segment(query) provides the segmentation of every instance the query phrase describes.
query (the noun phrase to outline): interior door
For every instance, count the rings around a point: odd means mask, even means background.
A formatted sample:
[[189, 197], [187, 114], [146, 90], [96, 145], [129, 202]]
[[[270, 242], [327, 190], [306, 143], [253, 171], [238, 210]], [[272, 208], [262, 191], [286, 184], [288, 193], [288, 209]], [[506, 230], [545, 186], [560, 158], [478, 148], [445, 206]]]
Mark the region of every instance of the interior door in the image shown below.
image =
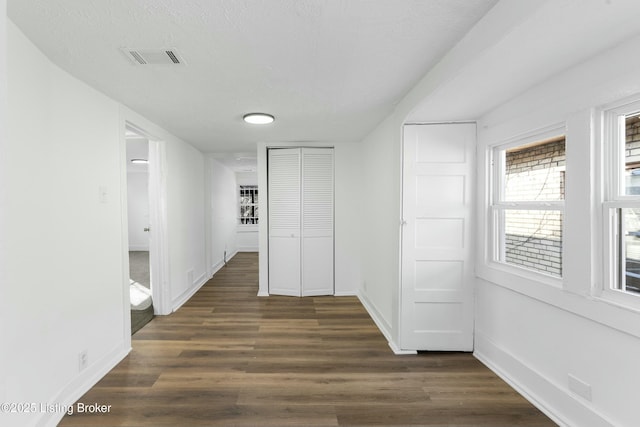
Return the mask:
[[475, 146], [476, 126], [471, 123], [447, 124], [405, 125], [404, 130], [403, 155], [403, 210], [401, 288], [400, 346], [403, 350], [468, 351], [473, 349], [473, 306], [474, 278], [472, 252], [473, 175], [475, 168]]
[[299, 148], [292, 149], [269, 149], [268, 154], [268, 188], [269, 270], [269, 293], [278, 295], [301, 296], [301, 217], [300, 213], [301, 205], [301, 157]]
[[302, 154], [302, 296], [334, 295], [334, 189], [333, 148], [303, 148]]

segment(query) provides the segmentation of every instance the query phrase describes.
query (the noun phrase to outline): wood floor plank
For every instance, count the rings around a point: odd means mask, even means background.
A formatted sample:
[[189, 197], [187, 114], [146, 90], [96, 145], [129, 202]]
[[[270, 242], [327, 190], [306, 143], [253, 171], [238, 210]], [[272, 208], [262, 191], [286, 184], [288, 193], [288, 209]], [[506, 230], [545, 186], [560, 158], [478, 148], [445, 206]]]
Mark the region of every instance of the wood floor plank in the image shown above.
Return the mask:
[[108, 414], [73, 414], [62, 419], [60, 426], [406, 426], [551, 426], [555, 424], [468, 353], [421, 353], [417, 355], [395, 356], [357, 297], [257, 297], [258, 256], [252, 253], [239, 253], [178, 311], [170, 316], [157, 317], [133, 336], [133, 351], [78, 402], [113, 405]]

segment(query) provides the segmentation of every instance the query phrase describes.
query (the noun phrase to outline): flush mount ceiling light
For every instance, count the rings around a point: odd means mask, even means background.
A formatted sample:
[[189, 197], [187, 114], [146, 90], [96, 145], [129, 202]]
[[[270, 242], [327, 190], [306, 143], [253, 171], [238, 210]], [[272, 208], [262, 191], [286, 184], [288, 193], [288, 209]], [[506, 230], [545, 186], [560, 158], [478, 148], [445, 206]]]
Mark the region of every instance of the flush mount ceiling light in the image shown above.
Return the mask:
[[243, 120], [248, 123], [253, 124], [271, 124], [274, 120], [274, 116], [269, 114], [263, 113], [248, 113], [243, 116]]
[[148, 164], [148, 160], [146, 159], [132, 159], [131, 162], [135, 164]]

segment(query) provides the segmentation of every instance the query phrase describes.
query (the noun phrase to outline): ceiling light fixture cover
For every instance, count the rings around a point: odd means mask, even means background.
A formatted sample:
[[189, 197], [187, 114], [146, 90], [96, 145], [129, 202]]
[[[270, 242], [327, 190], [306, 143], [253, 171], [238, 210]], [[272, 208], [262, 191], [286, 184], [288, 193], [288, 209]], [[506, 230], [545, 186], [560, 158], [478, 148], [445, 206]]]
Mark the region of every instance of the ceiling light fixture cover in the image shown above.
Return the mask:
[[146, 159], [132, 159], [131, 162], [135, 164], [148, 164], [148, 160]]
[[274, 120], [274, 116], [269, 114], [263, 113], [248, 113], [243, 116], [243, 120], [248, 123], [253, 124], [271, 124]]

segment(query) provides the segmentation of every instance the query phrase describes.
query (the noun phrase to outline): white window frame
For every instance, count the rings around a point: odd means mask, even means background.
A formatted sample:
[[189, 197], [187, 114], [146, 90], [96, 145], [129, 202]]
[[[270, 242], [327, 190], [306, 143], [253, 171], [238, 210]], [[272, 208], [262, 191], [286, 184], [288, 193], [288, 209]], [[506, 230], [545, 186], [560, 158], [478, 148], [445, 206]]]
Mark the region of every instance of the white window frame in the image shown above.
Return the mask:
[[[489, 153], [490, 179], [491, 179], [488, 212], [490, 219], [489, 224], [490, 230], [488, 244], [489, 264], [493, 268], [551, 286], [561, 288], [563, 284], [563, 278], [537, 270], [531, 269], [504, 261], [505, 235], [504, 227], [501, 223], [501, 213], [510, 210], [552, 210], [561, 212], [564, 220], [564, 201], [504, 201], [505, 186], [503, 172], [505, 168], [504, 161], [505, 157], [502, 153], [512, 148], [544, 141], [563, 136], [566, 143], [566, 127], [563, 123], [551, 126], [516, 137], [488, 147]], [[563, 260], [565, 244], [563, 240], [562, 251]], [[563, 223], [563, 237], [564, 235], [564, 222]]]
[[640, 113], [640, 100], [634, 100], [612, 105], [601, 111], [601, 145], [602, 161], [601, 168], [602, 208], [601, 212], [603, 264], [603, 277], [600, 285], [595, 287], [595, 295], [612, 302], [636, 308], [640, 308], [640, 295], [634, 294], [618, 288], [621, 260], [620, 240], [618, 210], [628, 208], [640, 209], [640, 195], [626, 195], [624, 178], [625, 164], [625, 152], [626, 144], [623, 137], [626, 132], [626, 116]]

